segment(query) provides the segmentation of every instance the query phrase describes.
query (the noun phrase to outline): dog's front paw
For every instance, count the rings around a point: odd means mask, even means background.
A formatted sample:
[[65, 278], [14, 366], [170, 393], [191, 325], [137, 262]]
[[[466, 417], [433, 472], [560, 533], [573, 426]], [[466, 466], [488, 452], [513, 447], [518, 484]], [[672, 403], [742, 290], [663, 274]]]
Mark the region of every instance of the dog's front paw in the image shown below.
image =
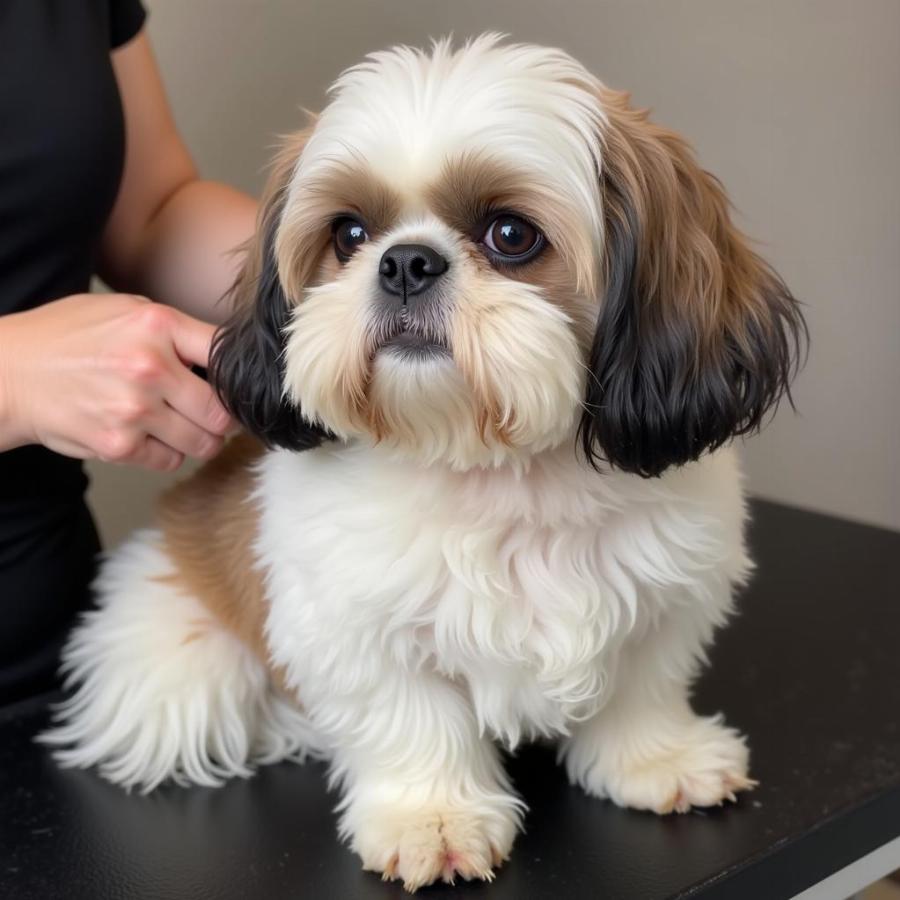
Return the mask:
[[495, 870], [508, 858], [519, 823], [520, 807], [513, 797], [507, 807], [489, 809], [478, 807], [432, 806], [414, 811], [394, 809], [383, 809], [380, 815], [367, 815], [352, 832], [352, 846], [362, 859], [364, 869], [381, 873], [384, 880], [401, 880], [406, 890], [411, 892], [440, 879], [452, 885], [458, 876], [466, 880], [478, 879], [491, 881]]
[[589, 793], [613, 800], [617, 805], [662, 814], [687, 812], [693, 807], [710, 807], [736, 801], [736, 793], [754, 788], [757, 783], [748, 777], [749, 753], [743, 737], [715, 720], [699, 718], [678, 728], [657, 735], [647, 734], [643, 739], [616, 748], [617, 752], [601, 754], [594, 765], [579, 774], [577, 779]]

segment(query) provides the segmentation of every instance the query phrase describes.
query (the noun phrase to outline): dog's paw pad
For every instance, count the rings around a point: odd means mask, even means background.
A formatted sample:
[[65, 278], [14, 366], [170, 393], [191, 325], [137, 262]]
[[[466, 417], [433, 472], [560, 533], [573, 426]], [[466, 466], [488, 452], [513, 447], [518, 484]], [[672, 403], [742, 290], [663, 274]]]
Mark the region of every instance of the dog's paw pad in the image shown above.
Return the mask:
[[663, 814], [688, 812], [691, 808], [720, 806], [727, 802], [736, 802], [738, 793], [755, 787], [757, 783], [747, 776], [748, 754], [744, 740], [730, 729], [717, 727], [700, 736], [692, 735], [682, 743], [660, 748], [658, 753], [627, 760], [608, 781], [605, 792], [619, 805]]
[[364, 868], [381, 873], [384, 881], [400, 880], [407, 891], [411, 892], [439, 880], [452, 884], [458, 879], [492, 881], [495, 870], [508, 857], [514, 830], [501, 837], [492, 834], [486, 823], [476, 815], [453, 811], [438, 813], [430, 812], [410, 817], [393, 831], [391, 847], [385, 847], [380, 840], [372, 841], [363, 853]]

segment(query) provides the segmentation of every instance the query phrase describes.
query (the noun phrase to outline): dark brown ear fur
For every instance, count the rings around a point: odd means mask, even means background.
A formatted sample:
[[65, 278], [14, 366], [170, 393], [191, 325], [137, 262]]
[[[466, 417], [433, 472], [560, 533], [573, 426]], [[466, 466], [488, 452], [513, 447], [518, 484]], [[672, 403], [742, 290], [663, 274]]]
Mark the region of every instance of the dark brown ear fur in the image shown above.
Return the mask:
[[589, 363], [591, 372], [580, 436], [587, 459], [651, 477], [671, 466], [684, 464], [738, 436], [756, 431], [789, 388], [808, 335], [798, 304], [780, 278], [752, 249], [730, 220], [728, 201], [720, 183], [698, 165], [688, 146], [676, 134], [649, 123], [646, 112], [630, 109], [626, 94], [604, 90], [600, 98], [610, 124], [603, 138], [601, 183], [605, 214], [605, 293]]
[[274, 240], [284, 202], [284, 195], [291, 173], [309, 133], [305, 131], [287, 140], [276, 160], [261, 205], [256, 234], [247, 247], [245, 265], [230, 293], [235, 312], [214, 337], [208, 377], [226, 407], [247, 430], [268, 445], [303, 450], [316, 446], [330, 436], [324, 430], [307, 422], [298, 408], [287, 401], [283, 393], [283, 373], [284, 329], [290, 318], [290, 305], [281, 285], [274, 253]]

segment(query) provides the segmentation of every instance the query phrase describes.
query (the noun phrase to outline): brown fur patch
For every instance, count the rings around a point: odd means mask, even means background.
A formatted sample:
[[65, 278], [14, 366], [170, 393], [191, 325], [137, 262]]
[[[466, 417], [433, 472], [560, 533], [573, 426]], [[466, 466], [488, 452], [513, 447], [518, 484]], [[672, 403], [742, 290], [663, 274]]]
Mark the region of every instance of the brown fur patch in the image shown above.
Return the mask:
[[267, 666], [276, 682], [283, 687], [282, 673], [271, 666], [264, 634], [264, 626], [267, 607], [263, 579], [252, 548], [257, 531], [258, 511], [251, 497], [254, 486], [253, 465], [263, 453], [263, 446], [250, 436], [242, 435], [230, 441], [219, 455], [192, 475], [163, 494], [158, 507], [158, 524], [162, 531], [165, 551], [175, 566], [175, 573], [166, 579], [200, 601], [215, 617], [218, 622], [245, 643]]
[[512, 163], [471, 153], [446, 161], [441, 175], [425, 192], [426, 199], [433, 211], [450, 225], [475, 241], [480, 240], [493, 213], [503, 211], [519, 213], [543, 231], [551, 246], [532, 263], [523, 265], [514, 276], [531, 281], [530, 270], [553, 251], [562, 259], [562, 266], [572, 273], [572, 281], [577, 292], [588, 295], [593, 293], [596, 272], [595, 235], [586, 233], [573, 218], [571, 211], [550, 182], [541, 180], [540, 174], [519, 169]]
[[535, 260], [526, 266], [514, 268], [504, 274], [510, 278], [527, 282], [541, 289], [543, 296], [550, 302], [560, 307], [571, 319], [583, 353], [586, 359], [595, 332], [599, 306], [597, 298], [580, 292], [576, 274], [551, 244]]
[[285, 138], [271, 165], [269, 177], [262, 196], [255, 235], [242, 249], [246, 251], [245, 263], [230, 293], [234, 309], [250, 309], [256, 301], [258, 282], [263, 269], [267, 244], [278, 230], [275, 248], [280, 279], [288, 300], [298, 303], [304, 287], [328, 280], [336, 275], [339, 265], [331, 249], [331, 223], [341, 213], [358, 216], [372, 235], [388, 229], [400, 214], [399, 196], [361, 164], [358, 169], [337, 163], [315, 180], [303, 183], [295, 202], [285, 206], [293, 172], [314, 128], [314, 124]]
[[273, 233], [282, 211], [284, 193], [295, 165], [313, 129], [312, 125], [284, 140], [270, 167], [268, 180], [261, 197], [255, 233], [241, 249], [245, 252], [244, 264], [228, 296], [234, 309], [249, 312], [255, 303], [258, 283], [263, 271], [269, 236]]
[[313, 185], [304, 190], [319, 195], [331, 206], [331, 216], [336, 212], [345, 212], [359, 217], [371, 236], [385, 232], [396, 223], [403, 205], [397, 192], [379, 178], [363, 164], [358, 168], [337, 164]]
[[[616, 179], [618, 190], [632, 206], [640, 227], [636, 276], [640, 294], [662, 317], [687, 324], [695, 332], [699, 367], [703, 358], [721, 353], [725, 334], [749, 353], [748, 325], [766, 333], [779, 313], [769, 306], [782, 292], [771, 289], [778, 279], [767, 265], [750, 247], [748, 239], [731, 223], [730, 204], [720, 181], [699, 166], [689, 145], [674, 132], [650, 122], [647, 111], [631, 108], [628, 93], [602, 89], [600, 99], [610, 124], [603, 136], [604, 179]], [[628, 210], [618, 209], [607, 192], [607, 216], [627, 217]]]
[[646, 111], [632, 109], [625, 94], [598, 87], [598, 101], [605, 110], [606, 124], [599, 135], [604, 219], [604, 297], [590, 359], [590, 372], [580, 430], [582, 447], [593, 465], [612, 465], [650, 477], [693, 460], [735, 438], [758, 430], [789, 388], [805, 345], [806, 331], [799, 305], [781, 279], [751, 248], [748, 239], [732, 224], [729, 203], [720, 182], [700, 167], [688, 145], [676, 134], [649, 121]]
[[[336, 162], [316, 178], [305, 179], [284, 211], [276, 243], [276, 253], [280, 275], [288, 298], [294, 302], [299, 300], [304, 287], [314, 282], [330, 248], [332, 222], [342, 214], [359, 218], [372, 238], [386, 231], [396, 222], [401, 210], [401, 202], [397, 193], [379, 179], [361, 162], [359, 168]], [[288, 186], [286, 181], [281, 196]], [[297, 152], [289, 148], [284, 152]]]

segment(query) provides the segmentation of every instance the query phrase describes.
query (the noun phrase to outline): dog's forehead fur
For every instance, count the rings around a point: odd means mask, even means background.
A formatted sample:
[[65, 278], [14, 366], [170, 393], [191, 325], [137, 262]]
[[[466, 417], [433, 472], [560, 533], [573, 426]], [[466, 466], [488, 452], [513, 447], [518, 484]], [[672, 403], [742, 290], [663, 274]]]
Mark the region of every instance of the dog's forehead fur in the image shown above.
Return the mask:
[[297, 200], [301, 186], [326, 179], [336, 170], [360, 169], [401, 196], [405, 209], [423, 205], [427, 191], [442, 181], [455, 161], [478, 158], [491, 167], [519, 172], [565, 206], [585, 232], [596, 236], [602, 227], [598, 182], [598, 141], [605, 119], [598, 97], [599, 82], [578, 63], [560, 50], [524, 45], [501, 46], [497, 35], [486, 35], [454, 50], [448, 40], [435, 43], [429, 53], [404, 47], [370, 55], [365, 62], [345, 72], [331, 88], [332, 100], [320, 117], [296, 165], [289, 190], [287, 206]]

